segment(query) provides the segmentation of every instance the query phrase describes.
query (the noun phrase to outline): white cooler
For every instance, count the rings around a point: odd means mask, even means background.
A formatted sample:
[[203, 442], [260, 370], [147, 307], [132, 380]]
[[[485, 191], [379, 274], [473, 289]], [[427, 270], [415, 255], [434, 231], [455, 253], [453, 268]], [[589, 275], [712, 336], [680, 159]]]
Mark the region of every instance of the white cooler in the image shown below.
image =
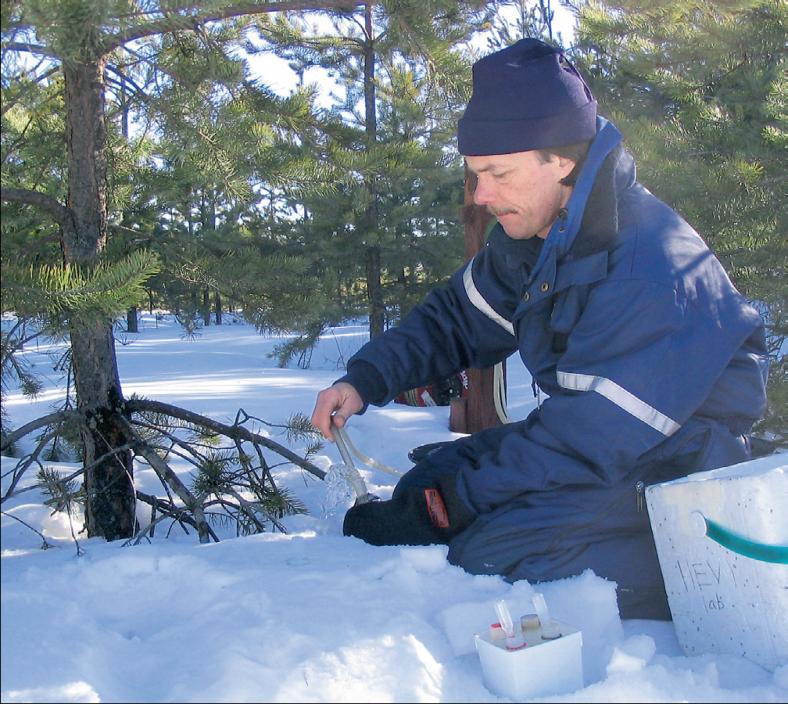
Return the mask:
[[771, 670], [788, 663], [788, 503], [788, 454], [779, 454], [647, 487], [646, 492], [648, 510], [678, 641], [688, 655], [711, 652], [741, 655]]

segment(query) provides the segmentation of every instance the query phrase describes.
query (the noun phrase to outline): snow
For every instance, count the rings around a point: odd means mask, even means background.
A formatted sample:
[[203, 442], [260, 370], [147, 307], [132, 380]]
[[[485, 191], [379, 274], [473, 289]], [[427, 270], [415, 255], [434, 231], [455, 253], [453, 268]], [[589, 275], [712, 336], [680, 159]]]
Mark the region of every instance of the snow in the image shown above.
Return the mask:
[[[495, 618], [494, 602], [504, 598], [513, 614], [532, 612], [531, 596], [542, 592], [554, 618], [582, 630], [585, 688], [540, 701], [626, 702], [645, 701], [788, 702], [788, 663], [772, 673], [743, 658], [731, 655], [684, 656], [669, 622], [619, 619], [613, 584], [589, 572], [574, 578], [544, 584], [508, 583], [496, 576], [473, 576], [446, 562], [446, 547], [374, 547], [340, 534], [344, 506], [331, 506], [322, 482], [289, 463], [277, 468], [277, 479], [307, 505], [310, 514], [285, 518], [287, 531], [238, 538], [230, 528], [219, 530], [222, 542], [200, 545], [195, 535], [161, 525], [152, 541], [131, 546], [78, 536], [79, 556], [67, 515], [52, 513], [36, 489], [2, 504], [2, 662], [0, 696], [3, 702], [376, 701], [505, 702], [485, 687], [472, 635], [484, 632]], [[231, 422], [239, 408], [270, 423], [283, 423], [296, 411], [310, 416], [316, 393], [340, 375], [342, 364], [366, 339], [365, 325], [347, 325], [327, 332], [314, 352], [310, 369], [280, 368], [267, 355], [282, 338], [260, 335], [242, 321], [202, 329], [194, 340], [185, 339], [171, 317], [143, 316], [140, 334], [120, 334], [117, 355], [125, 395], [135, 393]], [[393, 404], [351, 419], [349, 435], [362, 452], [392, 467], [408, 469], [407, 451], [420, 444], [450, 439], [447, 408], [416, 408]], [[61, 346], [40, 344], [27, 350], [27, 358], [46, 379], [46, 387], [34, 402], [10, 388], [2, 400], [14, 428], [53, 409], [62, 400], [64, 380], [52, 370], [51, 357]], [[535, 404], [526, 370], [510, 359], [508, 371], [510, 417], [523, 418]], [[361, 469], [369, 490], [386, 499], [397, 478], [376, 470]], [[134, 475], [141, 491], [161, 492], [154, 474], [144, 465]], [[325, 470], [341, 460], [335, 446], [325, 445], [313, 461]], [[278, 430], [260, 424], [254, 429], [285, 444]], [[54, 549], [41, 550], [42, 539], [11, 515], [38, 529]], [[63, 461], [52, 465], [66, 475], [78, 466]], [[81, 530], [81, 516], [73, 516], [74, 531]], [[186, 481], [189, 468], [173, 465]], [[4, 475], [15, 461], [3, 457]], [[138, 517], [149, 518], [143, 505]]]

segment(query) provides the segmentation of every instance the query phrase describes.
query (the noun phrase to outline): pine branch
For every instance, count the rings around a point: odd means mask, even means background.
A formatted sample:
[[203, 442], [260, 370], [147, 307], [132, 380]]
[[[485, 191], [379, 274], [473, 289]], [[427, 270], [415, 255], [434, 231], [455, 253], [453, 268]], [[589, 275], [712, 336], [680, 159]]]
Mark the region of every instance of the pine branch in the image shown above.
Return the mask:
[[47, 549], [51, 548], [55, 546], [47, 542], [47, 541], [44, 535], [25, 521], [14, 515], [5, 511], [0, 511], [0, 514], [4, 515], [12, 519], [17, 521], [34, 532], [42, 539], [43, 543], [40, 549]]
[[49, 215], [62, 227], [65, 232], [75, 232], [76, 228], [72, 211], [54, 198], [44, 193], [28, 189], [9, 187], [2, 187], [0, 191], [0, 200], [8, 202], [17, 202], [32, 205]]
[[200, 543], [205, 543], [209, 541], [209, 536], [201, 502], [191, 493], [165, 461], [161, 459], [153, 448], [142, 438], [125, 418], [118, 416], [119, 421], [131, 438], [137, 442], [137, 452], [142, 455], [158, 476], [170, 486], [193, 514], [197, 525]]
[[[171, 518], [183, 526], [184, 522], [197, 530], [198, 526], [194, 519], [188, 514], [186, 508], [180, 508], [170, 501], [168, 502], [158, 497], [143, 493], [137, 489], [136, 494], [137, 499], [151, 506], [154, 510], [158, 509], [162, 512], [162, 516], [153, 520], [144, 530], [140, 530], [138, 534], [125, 543], [124, 546], [130, 544], [134, 539], [134, 546], [138, 544], [146, 532], [150, 530], [157, 524], [167, 518]], [[215, 542], [219, 542], [219, 538], [207, 522], [206, 527], [210, 536]], [[188, 533], [184, 527], [184, 532]]]
[[59, 60], [62, 58], [50, 49], [45, 46], [22, 42], [10, 42], [2, 46], [2, 51], [14, 51], [38, 54], [51, 57]]
[[105, 79], [108, 83], [112, 83], [122, 88], [127, 86], [132, 88], [134, 96], [144, 102], [150, 102], [150, 97], [146, 94], [145, 90], [127, 75], [113, 65], [107, 64], [105, 70], [114, 74], [118, 77], [119, 80], [114, 80], [106, 76]]
[[53, 424], [60, 423], [75, 416], [81, 417], [81, 413], [77, 411], [59, 411], [36, 419], [9, 433], [4, 437], [0, 446], [0, 451], [4, 451], [14, 443], [15, 441], [39, 428]]
[[[255, 509], [259, 507], [259, 504], [256, 504], [245, 499], [239, 492], [229, 486], [226, 491], [237, 500], [241, 511], [252, 521], [259, 532], [265, 532], [265, 526], [257, 517]], [[283, 526], [277, 522], [275, 523], [282, 533], [287, 533]], [[268, 516], [266, 517], [270, 519], [272, 517]]]
[[43, 435], [39, 440], [34, 450], [27, 456], [21, 459], [13, 468], [13, 477], [9, 487], [6, 493], [0, 501], [1, 504], [12, 495], [16, 486], [23, 476], [34, 462], [43, 470], [43, 465], [39, 458], [46, 445], [54, 435], [54, 431]]
[[250, 431], [240, 426], [232, 426], [224, 424], [209, 418], [166, 403], [142, 399], [127, 399], [126, 408], [132, 412], [148, 412], [163, 413], [196, 425], [200, 425], [233, 439], [239, 439], [260, 444], [278, 453], [288, 460], [322, 480], [325, 478], [326, 472], [310, 462], [305, 460], [287, 448], [270, 439]]
[[21, 271], [10, 264], [4, 268], [6, 305], [18, 312], [55, 318], [62, 316], [91, 320], [111, 316], [125, 309], [131, 300], [135, 300], [140, 294], [143, 283], [159, 270], [159, 261], [157, 256], [146, 250], [139, 250], [110, 265], [102, 264], [85, 273], [77, 266], [44, 266], [26, 271]]
[[13, 107], [30, 91], [31, 87], [45, 80], [60, 70], [60, 66], [55, 66], [40, 75], [36, 76], [33, 81], [24, 87], [22, 89], [13, 99], [4, 98], [0, 107], [0, 115], [4, 115]]
[[[130, 41], [171, 31], [182, 30], [198, 31], [207, 23], [244, 16], [274, 12], [299, 11], [343, 10], [348, 11], [365, 3], [352, 0], [282, 0], [277, 2], [253, 3], [255, 2], [234, 4], [218, 11], [208, 11], [194, 15], [170, 15], [165, 18], [136, 26], [109, 36], [100, 46], [99, 51], [102, 56]], [[193, 9], [193, 5], [182, 9]]]
[[[136, 447], [136, 443], [128, 443], [119, 446], [103, 454], [94, 460], [90, 465], [81, 468], [62, 478], [61, 481], [68, 482], [76, 478], [81, 475], [89, 472], [107, 459], [114, 456]], [[43, 485], [36, 483], [13, 491], [14, 486], [11, 486], [3, 496], [0, 504], [9, 498], [16, 497], [31, 490], [40, 489]], [[11, 472], [15, 472], [19, 465], [18, 463]], [[8, 472], [2, 476], [7, 476]]]

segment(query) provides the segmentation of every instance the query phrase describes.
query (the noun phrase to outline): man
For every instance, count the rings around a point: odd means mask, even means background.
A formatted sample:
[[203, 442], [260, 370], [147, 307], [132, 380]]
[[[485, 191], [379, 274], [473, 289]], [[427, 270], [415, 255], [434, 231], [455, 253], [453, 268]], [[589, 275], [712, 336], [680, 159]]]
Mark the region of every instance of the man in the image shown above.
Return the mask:
[[396, 328], [369, 342], [349, 362], [346, 376], [319, 394], [311, 422], [331, 440], [331, 419], [339, 427], [368, 404], [385, 405], [399, 392], [468, 367], [490, 367], [518, 350], [536, 385], [549, 396], [526, 420], [473, 434], [430, 454], [399, 481], [390, 500], [356, 506], [346, 513], [344, 532], [376, 545], [448, 543], [448, 560], [472, 573], [502, 574], [508, 579], [551, 580], [579, 574], [587, 568], [617, 583], [621, 617], [671, 618], [642, 493], [645, 485], [748, 459], [746, 434], [765, 409], [764, 366], [766, 355], [761, 318], [734, 288], [717, 259], [689, 225], [636, 181], [634, 162], [621, 145], [621, 135], [611, 123], [597, 116], [596, 102], [581, 76], [559, 51], [535, 39], [526, 39], [477, 61], [473, 68], [473, 94], [458, 127], [458, 147], [476, 181], [474, 198], [498, 219], [485, 248], [442, 289], [435, 290]]

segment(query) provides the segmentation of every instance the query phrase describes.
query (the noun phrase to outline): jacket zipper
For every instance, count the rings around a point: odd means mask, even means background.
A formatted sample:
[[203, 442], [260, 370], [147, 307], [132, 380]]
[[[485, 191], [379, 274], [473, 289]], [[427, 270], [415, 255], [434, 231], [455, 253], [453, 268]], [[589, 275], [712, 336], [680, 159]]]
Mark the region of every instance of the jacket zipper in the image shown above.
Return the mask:
[[645, 484], [642, 480], [635, 483], [636, 497], [636, 507], [638, 513], [642, 513], [645, 506], [644, 492], [645, 488]]
[[541, 408], [541, 391], [539, 387], [534, 379], [532, 379], [532, 388], [533, 394], [537, 401], [537, 408]]

